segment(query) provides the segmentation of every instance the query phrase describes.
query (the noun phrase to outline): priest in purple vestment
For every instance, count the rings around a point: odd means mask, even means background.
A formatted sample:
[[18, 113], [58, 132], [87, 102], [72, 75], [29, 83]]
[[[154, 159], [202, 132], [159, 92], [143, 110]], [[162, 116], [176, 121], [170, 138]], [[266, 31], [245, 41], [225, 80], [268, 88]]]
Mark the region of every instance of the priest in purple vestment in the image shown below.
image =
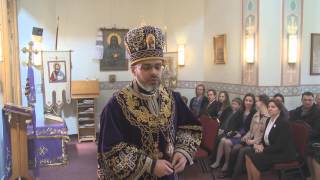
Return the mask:
[[177, 174], [183, 171], [186, 165], [193, 163], [193, 156], [200, 144], [202, 136], [202, 129], [200, 124], [182, 100], [180, 94], [160, 85], [161, 74], [163, 69], [163, 52], [164, 36], [160, 29], [150, 26], [143, 26], [129, 31], [125, 38], [125, 43], [130, 58], [131, 71], [133, 75], [133, 80], [128, 86], [114, 93], [101, 113], [100, 134], [98, 145], [98, 173], [99, 179], [131, 179], [148, 180], [152, 179], [167, 180], [171, 180], [178, 179]]

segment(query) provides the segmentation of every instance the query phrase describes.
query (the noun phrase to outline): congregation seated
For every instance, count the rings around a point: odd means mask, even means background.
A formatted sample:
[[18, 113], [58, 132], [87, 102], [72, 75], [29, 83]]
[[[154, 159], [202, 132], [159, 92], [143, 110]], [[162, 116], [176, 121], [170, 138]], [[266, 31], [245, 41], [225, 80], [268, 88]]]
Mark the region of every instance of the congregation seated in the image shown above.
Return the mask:
[[251, 122], [253, 116], [256, 112], [255, 107], [255, 97], [253, 94], [249, 93], [244, 96], [241, 109], [238, 111], [237, 116], [233, 121], [229, 122], [230, 124], [230, 131], [225, 131], [224, 136], [219, 143], [216, 159], [214, 163], [209, 167], [214, 168], [218, 168], [220, 165], [220, 160], [221, 162], [223, 155], [225, 159], [224, 164], [221, 170], [226, 171], [227, 170], [231, 151], [233, 146], [239, 144], [240, 144], [241, 140], [242, 137], [249, 131]]
[[254, 115], [251, 121], [250, 129], [241, 139], [241, 143], [233, 147], [230, 157], [230, 160], [228, 170], [226, 173], [222, 173], [219, 177], [223, 178], [227, 177], [231, 177], [232, 180], [236, 180], [241, 173], [245, 170], [245, 156], [246, 152], [252, 151], [255, 144], [257, 145], [261, 143], [266, 124], [266, 122], [269, 117], [267, 106], [269, 99], [268, 95], [263, 94], [256, 97], [256, 107], [258, 111]]
[[211, 89], [210, 89], [207, 91], [208, 103], [206, 111], [206, 115], [207, 115], [212, 118], [214, 118], [218, 116], [219, 108], [220, 108], [220, 104], [218, 100], [216, 100], [216, 96], [217, 94], [215, 90]]
[[[292, 137], [289, 130], [289, 123], [296, 121], [302, 121], [310, 126], [310, 143], [308, 148], [309, 156], [307, 160], [307, 164], [313, 179], [319, 170], [319, 160], [317, 163], [317, 157], [311, 147], [315, 143], [320, 143], [320, 94], [315, 96], [310, 92], [303, 93], [301, 99], [302, 105], [293, 110], [288, 111], [284, 105], [285, 100], [283, 95], [279, 93], [275, 94], [270, 100], [268, 96], [264, 94], [255, 97], [252, 93], [247, 93], [242, 100], [239, 98], [234, 98], [230, 105], [228, 92], [224, 91], [220, 91], [217, 96], [216, 90], [210, 89], [207, 92], [207, 99], [204, 95], [205, 86], [201, 84], [196, 87], [196, 97], [192, 98], [189, 106], [193, 113], [198, 117], [204, 114], [212, 118], [217, 118], [219, 122], [218, 136], [215, 142], [217, 144], [211, 154], [214, 161], [210, 167], [215, 169], [221, 166], [221, 174], [217, 177], [222, 178], [229, 177], [233, 180], [238, 179], [242, 172], [247, 170], [248, 179], [260, 179], [262, 172], [271, 168], [274, 163], [287, 162], [295, 159], [296, 155]], [[307, 170], [304, 174], [308, 176]]]
[[254, 150], [249, 152], [245, 155], [248, 180], [257, 180], [261, 179], [261, 172], [268, 170], [276, 163], [289, 162], [295, 160], [296, 156], [295, 147], [294, 147], [292, 135], [290, 130], [289, 123], [285, 118], [283, 108], [283, 104], [276, 100], [270, 100], [268, 104], [268, 110], [270, 117], [265, 124], [267, 124], [262, 140], [262, 144], [254, 145]]
[[196, 97], [193, 97], [190, 101], [189, 107], [191, 111], [194, 115], [194, 116], [198, 118], [199, 117], [202, 115], [205, 115], [206, 111], [207, 103], [208, 105], [208, 100], [206, 96], [205, 95], [205, 86], [202, 84], [198, 84], [196, 87]]

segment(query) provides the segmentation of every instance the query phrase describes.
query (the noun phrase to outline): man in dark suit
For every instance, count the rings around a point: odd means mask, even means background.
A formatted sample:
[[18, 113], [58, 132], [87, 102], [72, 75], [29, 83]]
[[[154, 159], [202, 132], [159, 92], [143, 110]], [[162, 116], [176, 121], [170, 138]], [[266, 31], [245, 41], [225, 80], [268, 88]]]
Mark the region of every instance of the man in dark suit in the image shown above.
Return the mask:
[[304, 92], [302, 95], [302, 105], [293, 110], [290, 111], [290, 121], [303, 121], [310, 125], [310, 131], [311, 129], [310, 138], [310, 143], [319, 142], [320, 140], [320, 111], [314, 103], [314, 97], [313, 93], [309, 92]]
[[211, 89], [210, 88], [207, 92], [208, 101], [209, 101], [208, 103], [206, 112], [209, 117], [218, 117], [218, 113], [220, 108], [221, 103], [218, 103], [220, 102], [216, 100], [216, 96], [217, 94], [215, 90]]

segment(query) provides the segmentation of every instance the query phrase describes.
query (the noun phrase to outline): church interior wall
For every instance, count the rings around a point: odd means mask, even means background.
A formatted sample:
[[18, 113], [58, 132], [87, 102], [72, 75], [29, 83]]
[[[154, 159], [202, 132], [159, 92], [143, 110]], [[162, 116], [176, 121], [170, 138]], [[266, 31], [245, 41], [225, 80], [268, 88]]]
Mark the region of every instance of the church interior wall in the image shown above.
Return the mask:
[[[276, 92], [280, 92], [284, 94], [286, 99], [286, 107], [291, 110], [301, 104], [300, 98], [303, 91], [310, 91], [320, 93], [319, 85], [320, 81], [320, 76], [310, 76], [310, 33], [315, 33], [320, 31], [320, 27], [319, 23], [315, 23], [315, 19], [320, 18], [319, 13], [316, 9], [320, 9], [320, 3], [316, 0], [304, 1], [303, 10], [303, 28], [301, 63], [301, 85], [294, 88], [290, 87], [281, 88], [281, 58], [282, 8], [282, 2], [277, 0], [259, 0], [259, 12], [260, 16], [259, 23], [259, 77], [258, 88], [252, 86], [253, 92], [258, 93], [265, 93], [272, 96]], [[215, 0], [211, 1], [206, 1], [205, 18], [205, 48], [204, 53], [205, 73], [204, 80], [216, 83], [225, 83], [225, 89], [241, 86], [241, 78], [242, 74], [241, 59], [241, 1], [235, 1], [229, 0], [223, 1]], [[227, 33], [227, 63], [223, 65], [213, 63], [213, 36]], [[243, 96], [243, 93], [239, 91], [239, 94], [235, 93], [234, 96]], [[250, 89], [250, 85], [244, 89]], [[262, 91], [254, 91], [262, 88]]]
[[[241, 1], [225, 0], [226, 1], [212, 0], [207, 0], [205, 7], [205, 22], [204, 55], [205, 72], [204, 79], [205, 81], [220, 82], [235, 84], [241, 84], [241, 64], [240, 60], [241, 54], [240, 48], [241, 42]], [[213, 37], [222, 34], [227, 34], [227, 60], [226, 64], [214, 64]]]
[[[153, 0], [149, 1], [139, 0], [133, 2], [129, 0], [109, 0], [105, 1], [95, 0], [91, 1], [79, 0], [52, 1], [48, 0], [18, 0], [19, 46], [24, 47], [30, 41], [32, 26], [44, 28], [42, 48], [46, 50], [53, 50], [54, 46], [57, 20], [58, 15], [60, 18], [59, 27], [58, 50], [72, 50], [72, 80], [98, 79], [102, 85], [108, 83], [109, 74], [116, 74], [116, 83], [127, 82], [132, 79], [130, 71], [111, 71], [103, 72], [99, 71], [99, 61], [95, 59], [95, 44], [97, 32], [100, 27], [131, 28], [137, 26], [143, 21], [147, 24], [155, 25], [162, 28], [167, 27], [168, 52], [177, 51], [178, 45], [185, 44], [185, 66], [178, 68], [178, 79], [180, 84], [176, 90], [190, 100], [194, 95], [194, 86], [198, 83], [211, 82], [212, 87], [218, 83], [224, 83], [224, 87], [232, 88], [241, 86], [242, 79], [241, 54], [241, 30], [242, 26], [241, 17], [242, 13], [241, 8], [243, 2], [230, 0], [203, 0], [196, 3], [192, 0], [158, 1]], [[259, 39], [259, 87], [254, 87], [257, 93], [262, 92], [272, 96], [271, 89], [278, 91], [281, 84], [281, 28], [282, 6], [281, 1], [273, 0], [260, 0]], [[319, 76], [309, 76], [310, 42], [310, 33], [320, 31], [320, 25], [313, 22], [320, 14], [316, 9], [320, 9], [320, 3], [316, 0], [304, 1], [301, 77], [301, 85], [318, 85], [320, 81]], [[214, 64], [213, 53], [213, 37], [222, 34], [227, 34], [227, 64]], [[37, 99], [37, 120], [39, 126], [43, 125], [43, 112], [41, 71], [37, 71], [36, 75]], [[74, 103], [64, 106], [63, 114], [71, 134], [77, 133]], [[115, 89], [101, 88], [100, 95], [97, 99], [97, 120], [103, 107], [111, 96]], [[300, 104], [300, 95], [296, 93], [286, 93], [286, 105], [290, 110]], [[24, 88], [26, 73], [26, 67], [21, 66], [21, 83]], [[232, 91], [232, 96], [243, 96], [243, 92], [236, 93]], [[21, 60], [25, 60], [27, 56], [20, 54]], [[264, 91], [258, 91], [260, 86], [266, 87]], [[252, 87], [239, 87], [245, 90]], [[22, 98], [25, 105], [26, 99]], [[223, 89], [218, 87], [217, 91]]]
[[320, 77], [318, 76], [311, 76], [309, 72], [310, 72], [310, 58], [311, 38], [311, 33], [319, 33], [320, 31], [320, 23], [318, 23], [318, 21], [320, 17], [320, 10], [319, 12], [320, 5], [320, 1], [316, 0], [304, 0], [303, 11], [303, 21], [302, 44], [302, 59], [303, 63], [301, 63], [301, 84], [320, 84]]
[[258, 44], [259, 52], [258, 56], [259, 66], [259, 85], [264, 86], [281, 86], [281, 39], [282, 31], [281, 27], [282, 23], [282, 1], [274, 0], [260, 0], [259, 3], [259, 46]]
[[[19, 46], [24, 48], [31, 39], [32, 26], [44, 28], [42, 45], [44, 50], [54, 50], [57, 16], [60, 18], [59, 25], [58, 50], [72, 50], [72, 80], [98, 79], [100, 82], [107, 83], [109, 74], [115, 74], [117, 82], [130, 81], [132, 78], [130, 71], [117, 71], [99, 72], [99, 61], [95, 59], [95, 50], [96, 36], [99, 28], [103, 27], [130, 28], [138, 26], [143, 21], [147, 24], [155, 25], [162, 28], [167, 27], [168, 47], [168, 52], [177, 51], [179, 44], [185, 44], [185, 51], [186, 63], [184, 67], [179, 67], [178, 80], [185, 80], [202, 81], [204, 72], [203, 67], [203, 52], [204, 12], [204, 1], [198, 1], [195, 4], [193, 0], [158, 1], [154, 0], [149, 1], [141, 0], [134, 1], [126, 0], [109, 0], [105, 1], [95, 0], [90, 1], [84, 0], [66, 0], [62, 1], [40, 0], [19, 0], [18, 4]], [[43, 116], [38, 114], [43, 114], [42, 87], [41, 72], [35, 72], [36, 76], [37, 98], [37, 126], [43, 126]], [[75, 114], [75, 103], [69, 105], [65, 105], [62, 113], [66, 121], [70, 134], [77, 134]], [[111, 92], [102, 90], [98, 100], [98, 108], [97, 117], [99, 118], [100, 111], [111, 95]], [[26, 67], [21, 66], [22, 87], [25, 87]], [[20, 60], [24, 60], [28, 57], [21, 53]], [[23, 98], [23, 104], [26, 104], [26, 98]]]

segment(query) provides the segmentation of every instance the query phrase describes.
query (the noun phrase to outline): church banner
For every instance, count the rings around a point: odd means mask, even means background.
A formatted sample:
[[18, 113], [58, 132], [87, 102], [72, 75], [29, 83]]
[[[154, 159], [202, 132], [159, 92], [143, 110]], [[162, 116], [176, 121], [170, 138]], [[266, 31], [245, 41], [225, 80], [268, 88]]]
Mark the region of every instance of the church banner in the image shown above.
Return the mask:
[[71, 70], [71, 51], [42, 51], [43, 72], [44, 88], [45, 100], [45, 104], [50, 107], [53, 105], [62, 106], [64, 102], [63, 95], [65, 93], [65, 99], [66, 103], [70, 104], [71, 102], [70, 90]]

